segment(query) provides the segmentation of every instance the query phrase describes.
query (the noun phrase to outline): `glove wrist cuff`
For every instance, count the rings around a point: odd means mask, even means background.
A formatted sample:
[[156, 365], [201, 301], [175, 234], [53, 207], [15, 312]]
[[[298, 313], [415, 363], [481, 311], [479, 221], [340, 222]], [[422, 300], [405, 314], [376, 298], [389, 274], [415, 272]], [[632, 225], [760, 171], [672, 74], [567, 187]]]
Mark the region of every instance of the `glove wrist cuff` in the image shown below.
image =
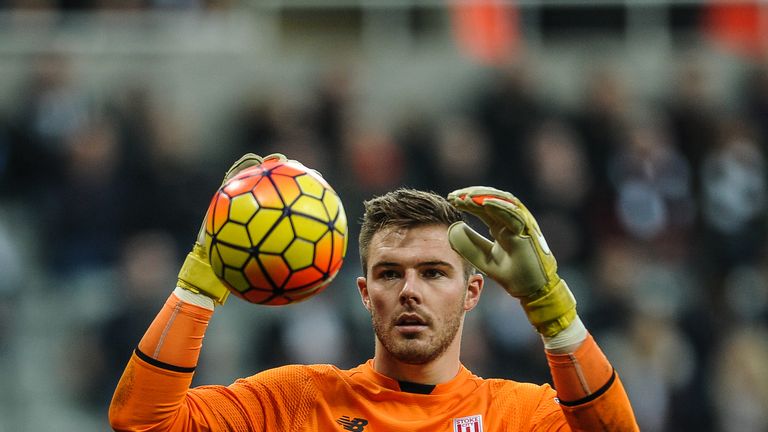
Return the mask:
[[547, 337], [553, 337], [569, 326], [576, 318], [576, 302], [574, 297], [564, 280], [557, 277], [557, 282], [548, 285], [540, 289], [531, 295], [521, 299], [521, 303], [531, 324], [535, 327], [540, 334]]
[[206, 295], [199, 293], [192, 292], [191, 290], [185, 289], [180, 287], [176, 287], [173, 292], [175, 296], [185, 303], [190, 304], [204, 308], [210, 310], [215, 310], [215, 305], [214, 300], [210, 297]]
[[567, 349], [583, 342], [588, 337], [588, 332], [578, 315], [577, 315], [569, 326], [553, 337], [541, 336], [545, 347], [549, 353], [558, 354], [568, 353]]
[[216, 276], [207, 261], [202, 246], [195, 244], [193, 250], [188, 254], [178, 276], [177, 286], [192, 292], [205, 295], [211, 298], [217, 303], [224, 304], [229, 294], [229, 290], [224, 286]]

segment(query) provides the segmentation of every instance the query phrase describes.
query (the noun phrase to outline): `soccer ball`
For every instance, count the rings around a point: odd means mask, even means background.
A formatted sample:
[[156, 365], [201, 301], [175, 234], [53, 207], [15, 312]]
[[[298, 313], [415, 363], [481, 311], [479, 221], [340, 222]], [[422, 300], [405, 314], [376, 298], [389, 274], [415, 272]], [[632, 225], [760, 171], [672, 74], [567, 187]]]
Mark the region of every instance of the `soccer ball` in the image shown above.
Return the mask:
[[338, 272], [345, 256], [348, 237], [347, 220], [340, 198], [327, 182], [317, 173], [298, 162], [290, 160], [267, 159], [263, 164], [245, 169], [223, 185], [214, 196], [209, 207], [205, 224], [206, 243], [211, 266], [218, 278], [237, 296], [251, 303], [267, 305], [283, 305], [303, 300], [324, 290]]

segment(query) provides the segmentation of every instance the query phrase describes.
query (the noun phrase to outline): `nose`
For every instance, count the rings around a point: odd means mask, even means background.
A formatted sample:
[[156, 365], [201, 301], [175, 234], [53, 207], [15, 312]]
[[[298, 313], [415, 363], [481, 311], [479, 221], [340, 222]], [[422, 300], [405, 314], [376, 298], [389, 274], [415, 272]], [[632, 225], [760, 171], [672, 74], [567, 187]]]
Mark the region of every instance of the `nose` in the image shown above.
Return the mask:
[[413, 303], [420, 304], [422, 301], [422, 295], [420, 283], [415, 271], [407, 270], [405, 276], [404, 281], [400, 293], [400, 300], [401, 304]]

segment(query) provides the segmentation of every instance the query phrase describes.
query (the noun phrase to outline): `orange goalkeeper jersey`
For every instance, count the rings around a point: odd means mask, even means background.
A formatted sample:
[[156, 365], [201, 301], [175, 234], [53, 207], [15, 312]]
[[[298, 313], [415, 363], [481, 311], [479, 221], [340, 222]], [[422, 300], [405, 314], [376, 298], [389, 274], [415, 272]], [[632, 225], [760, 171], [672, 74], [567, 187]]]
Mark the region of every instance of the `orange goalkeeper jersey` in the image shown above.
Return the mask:
[[[549, 385], [537, 385], [505, 380], [479, 378], [463, 367], [453, 380], [436, 386], [429, 394], [402, 392], [398, 382], [375, 372], [372, 360], [348, 371], [330, 365], [286, 366], [265, 371], [226, 386], [205, 386], [189, 389], [191, 372], [173, 371], [152, 365], [134, 354], [118, 387], [110, 413], [115, 430], [320, 432], [447, 432], [588, 431], [635, 431], [634, 419], [620, 417], [621, 410], [612, 408], [611, 398], [623, 397], [624, 392], [616, 375], [599, 395], [574, 407], [561, 406], [554, 391]], [[591, 413], [603, 411], [599, 416], [590, 415], [579, 427], [572, 429], [566, 420], [569, 415], [578, 425], [580, 410]]]
[[633, 432], [638, 430], [625, 392], [615, 372], [590, 335], [574, 352], [563, 354], [546, 354], [560, 397], [573, 402], [557, 401], [555, 391], [550, 387], [504, 380], [479, 378], [463, 367], [451, 381], [433, 386], [401, 383], [376, 372], [372, 360], [351, 370], [341, 370], [330, 365], [289, 366], [268, 370], [238, 381], [229, 386], [205, 386], [189, 389], [207, 324], [214, 311], [185, 303], [172, 294], [145, 334], [127, 365], [113, 397], [109, 414], [113, 429], [120, 431], [166, 431], [343, 432], [493, 432], [548, 431]]

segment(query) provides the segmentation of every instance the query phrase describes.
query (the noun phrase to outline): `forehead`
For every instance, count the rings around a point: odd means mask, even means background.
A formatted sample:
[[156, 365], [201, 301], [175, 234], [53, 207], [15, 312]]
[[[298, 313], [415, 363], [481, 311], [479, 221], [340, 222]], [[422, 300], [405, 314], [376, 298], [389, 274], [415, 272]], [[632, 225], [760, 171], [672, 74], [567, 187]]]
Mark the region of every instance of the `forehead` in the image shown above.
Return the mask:
[[401, 263], [406, 264], [412, 261], [443, 261], [451, 263], [457, 266], [461, 265], [461, 258], [450, 246], [447, 234], [447, 225], [426, 225], [409, 228], [393, 227], [384, 229], [374, 234], [369, 245], [368, 265], [372, 266], [381, 261]]

